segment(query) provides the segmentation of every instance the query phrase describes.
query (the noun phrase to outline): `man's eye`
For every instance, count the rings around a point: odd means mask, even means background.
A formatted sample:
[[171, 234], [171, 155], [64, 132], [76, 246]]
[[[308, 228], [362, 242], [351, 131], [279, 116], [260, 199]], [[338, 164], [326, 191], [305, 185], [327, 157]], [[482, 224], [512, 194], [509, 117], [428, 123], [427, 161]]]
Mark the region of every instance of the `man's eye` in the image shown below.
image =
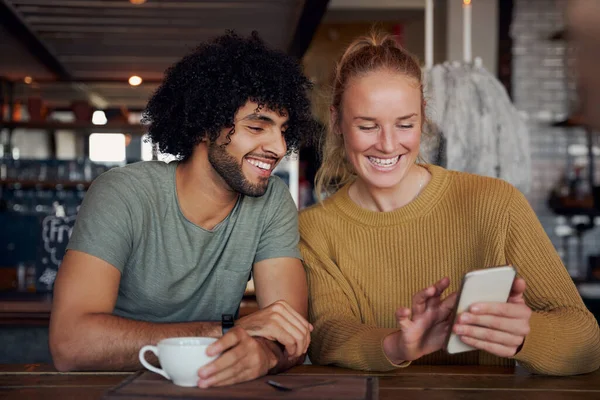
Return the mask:
[[364, 131], [368, 131], [372, 130], [376, 128], [375, 126], [359, 126], [359, 129]]
[[249, 126], [250, 129], [257, 132], [261, 131], [264, 129], [261, 127]]

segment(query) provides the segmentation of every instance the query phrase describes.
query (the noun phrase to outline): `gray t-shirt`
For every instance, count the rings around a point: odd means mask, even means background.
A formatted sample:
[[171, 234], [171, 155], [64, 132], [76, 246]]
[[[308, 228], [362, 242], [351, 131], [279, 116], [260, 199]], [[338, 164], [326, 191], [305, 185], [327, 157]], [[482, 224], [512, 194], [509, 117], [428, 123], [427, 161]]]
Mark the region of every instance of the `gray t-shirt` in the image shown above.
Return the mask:
[[271, 177], [265, 195], [256, 198], [241, 196], [231, 213], [212, 230], [206, 230], [190, 222], [180, 210], [175, 183], [176, 161], [169, 164], [152, 160], [110, 170], [96, 179], [85, 196], [68, 247], [97, 257], [111, 264], [121, 272], [121, 280], [114, 314], [131, 319], [159, 322], [219, 321], [223, 313], [236, 314], [253, 265], [265, 259], [281, 257], [301, 258], [297, 247], [299, 239], [296, 207], [285, 183], [276, 176]]

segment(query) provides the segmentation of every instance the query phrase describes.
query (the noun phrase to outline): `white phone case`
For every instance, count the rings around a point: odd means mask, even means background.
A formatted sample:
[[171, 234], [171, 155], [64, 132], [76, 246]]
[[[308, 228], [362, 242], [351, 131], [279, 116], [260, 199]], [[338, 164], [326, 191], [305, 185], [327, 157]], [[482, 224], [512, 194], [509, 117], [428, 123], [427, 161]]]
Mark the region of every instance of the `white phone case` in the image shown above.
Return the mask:
[[[463, 278], [459, 295], [459, 299], [455, 309], [453, 326], [457, 318], [462, 312], [467, 311], [472, 304], [484, 302], [501, 302], [503, 303], [507, 301], [517, 272], [513, 266], [507, 265], [507, 266], [487, 268], [468, 272]], [[476, 349], [462, 342], [459, 337], [451, 330], [446, 342], [446, 351], [450, 354], [455, 354], [473, 350]]]

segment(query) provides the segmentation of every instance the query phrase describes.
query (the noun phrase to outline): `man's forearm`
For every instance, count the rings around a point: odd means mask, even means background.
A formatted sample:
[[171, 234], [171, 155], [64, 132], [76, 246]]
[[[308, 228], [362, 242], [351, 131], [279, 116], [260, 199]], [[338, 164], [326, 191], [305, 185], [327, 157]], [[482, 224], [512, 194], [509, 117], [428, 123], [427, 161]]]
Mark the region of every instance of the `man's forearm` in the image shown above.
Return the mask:
[[276, 342], [260, 337], [255, 337], [255, 339], [260, 341], [265, 344], [278, 360], [276, 366], [269, 370], [269, 374], [276, 374], [285, 371], [290, 368], [299, 365], [303, 363], [305, 358], [305, 354], [299, 357], [295, 357], [290, 359], [287, 356], [287, 354], [280, 344]]
[[[138, 358], [138, 351], [145, 345], [156, 345], [161, 339], [171, 337], [196, 336], [221, 337], [221, 322], [196, 322], [163, 324], [131, 320], [109, 314], [91, 314], [80, 317], [73, 325], [65, 326], [57, 326], [51, 333], [51, 348], [55, 366], [60, 370], [132, 370], [139, 369], [141, 365]], [[157, 360], [149, 358], [151, 362]]]

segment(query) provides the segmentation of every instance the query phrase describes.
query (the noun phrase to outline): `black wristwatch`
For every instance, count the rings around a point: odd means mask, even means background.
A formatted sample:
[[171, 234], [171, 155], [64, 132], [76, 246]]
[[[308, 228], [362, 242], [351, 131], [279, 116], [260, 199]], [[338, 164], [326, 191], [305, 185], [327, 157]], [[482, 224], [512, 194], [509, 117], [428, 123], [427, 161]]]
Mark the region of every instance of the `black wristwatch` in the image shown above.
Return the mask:
[[234, 318], [232, 314], [222, 314], [221, 324], [222, 326], [222, 335], [225, 335], [230, 329], [234, 327]]

